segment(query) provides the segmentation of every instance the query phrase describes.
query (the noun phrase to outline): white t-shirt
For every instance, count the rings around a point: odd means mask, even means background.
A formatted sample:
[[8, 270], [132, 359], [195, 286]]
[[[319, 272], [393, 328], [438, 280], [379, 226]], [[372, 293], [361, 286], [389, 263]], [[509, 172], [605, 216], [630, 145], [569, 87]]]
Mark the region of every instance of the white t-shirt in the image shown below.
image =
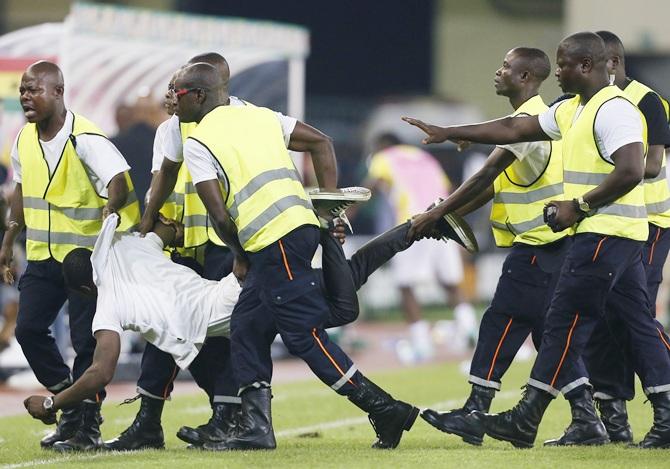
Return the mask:
[[[640, 114], [636, 107], [626, 99], [612, 99], [603, 104], [597, 112], [595, 120], [594, 131], [598, 148], [603, 158], [612, 163], [611, 155], [625, 145], [638, 142], [643, 142], [643, 125]], [[541, 129], [553, 140], [561, 140], [560, 130], [555, 118], [556, 109], [563, 101], [555, 104], [546, 111], [538, 116]], [[576, 120], [583, 108], [581, 104], [574, 115]]]
[[[175, 114], [165, 122], [168, 122], [162, 142], [162, 148], [163, 156], [176, 163], [180, 163], [184, 161], [183, 152], [183, 147], [179, 119]], [[279, 112], [275, 112], [280, 122], [286, 146], [288, 147], [291, 135], [297, 123], [297, 119], [284, 115]], [[246, 102], [234, 96], [230, 96], [230, 106], [243, 106], [248, 104]], [[195, 180], [195, 174], [192, 173], [194, 183], [201, 182]]]
[[499, 147], [509, 151], [515, 156], [518, 161], [514, 168], [516, 174], [520, 180], [516, 180], [512, 182], [525, 185], [533, 183], [547, 166], [547, 162], [551, 154], [551, 142], [540, 141], [538, 142], [524, 142], [506, 145], [500, 145]]
[[[170, 123], [172, 119], [167, 119], [158, 126], [155, 136], [153, 146], [152, 167], [150, 172], [154, 173], [158, 172], [161, 168], [164, 157], [164, 149], [166, 145], [166, 140], [168, 137], [168, 131], [170, 127]], [[181, 139], [179, 143], [181, 144]]]
[[171, 354], [180, 368], [186, 369], [197, 355], [207, 335], [227, 335], [229, 331], [229, 321], [241, 288], [232, 273], [218, 282], [204, 279], [189, 268], [175, 263], [164, 256], [162, 240], [154, 233], [148, 233], [144, 239], [137, 234], [115, 233], [116, 215], [111, 215], [105, 221], [91, 258], [98, 295], [96, 313], [93, 320], [92, 331], [109, 330], [119, 333], [123, 330], [137, 331], [149, 342], [164, 351]]
[[[98, 135], [83, 134], [76, 137], [76, 152], [84, 167], [91, 182], [100, 196], [107, 197], [107, 186], [113, 177], [130, 169], [125, 159], [110, 140]], [[74, 115], [68, 110], [64, 124], [54, 138], [47, 142], [39, 140], [44, 151], [44, 155], [51, 175], [55, 169], [63, 152], [64, 147], [71, 133]], [[17, 183], [22, 183], [22, 170], [18, 153], [18, 135], [14, 142], [11, 152], [11, 159], [13, 171], [13, 180]]]

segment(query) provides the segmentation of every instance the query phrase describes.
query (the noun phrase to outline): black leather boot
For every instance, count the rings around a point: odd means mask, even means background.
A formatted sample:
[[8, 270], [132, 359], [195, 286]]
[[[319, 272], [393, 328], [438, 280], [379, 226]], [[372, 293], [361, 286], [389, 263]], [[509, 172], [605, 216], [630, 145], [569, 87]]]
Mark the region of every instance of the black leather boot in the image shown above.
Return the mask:
[[599, 445], [609, 443], [609, 439], [607, 431], [602, 421], [596, 412], [591, 391], [588, 387], [584, 387], [581, 391], [574, 391], [569, 400], [572, 419], [570, 424], [566, 429], [561, 437], [545, 441], [543, 445], [548, 446], [585, 445]]
[[46, 449], [52, 447], [57, 442], [66, 440], [74, 436], [79, 426], [81, 418], [81, 412], [82, 404], [68, 409], [63, 409], [62, 411], [55, 430], [43, 438], [40, 442], [41, 447]]
[[117, 437], [104, 443], [103, 449], [117, 451], [127, 451], [145, 449], [162, 449], [165, 447], [164, 438], [161, 422], [161, 416], [165, 400], [157, 399], [142, 395], [141, 400], [140, 408], [132, 424]]
[[670, 391], [651, 394], [647, 397], [651, 401], [653, 408], [654, 420], [651, 428], [644, 438], [639, 444], [639, 447], [647, 449], [654, 448], [670, 448]]
[[375, 384], [363, 376], [356, 388], [348, 398], [355, 405], [367, 413], [371, 424], [377, 435], [377, 439], [371, 447], [381, 449], [392, 449], [398, 446], [404, 430], [409, 431], [413, 425], [419, 412], [419, 409], [407, 403], [395, 399]]
[[510, 410], [497, 414], [487, 414], [474, 410], [467, 418], [475, 420], [481, 424], [486, 434], [496, 439], [509, 442], [517, 448], [529, 448], [533, 446], [542, 417], [553, 397], [548, 393], [527, 384], [522, 398], [516, 406]]
[[439, 412], [431, 409], [427, 409], [422, 412], [421, 417], [434, 427], [446, 433], [454, 434], [459, 436], [467, 443], [475, 445], [481, 445], [483, 440], [484, 432], [482, 428], [471, 419], [466, 418], [470, 412], [477, 410], [485, 413], [489, 411], [491, 402], [495, 395], [495, 389], [473, 384], [471, 392], [463, 407], [446, 412]]
[[631, 427], [629, 424], [626, 405], [626, 401], [622, 399], [595, 399], [596, 406], [599, 410], [601, 419], [607, 431], [611, 443], [633, 443], [633, 435]]
[[207, 443], [213, 443], [222, 441], [226, 437], [231, 435], [236, 426], [238, 413], [240, 412], [241, 406], [237, 404], [227, 403], [214, 403], [212, 407], [213, 410], [211, 419], [205, 424], [194, 427], [182, 426], [177, 433], [177, 437], [186, 442], [196, 446], [201, 446]]
[[100, 412], [100, 404], [94, 403], [84, 402], [82, 406], [80, 423], [78, 429], [72, 437], [64, 441], [57, 442], [51, 447], [56, 451], [62, 452], [83, 451], [94, 451], [100, 449], [102, 445], [101, 433], [99, 428], [101, 419]]
[[231, 435], [219, 442], [208, 442], [203, 445], [203, 449], [215, 451], [260, 449], [275, 449], [276, 445], [271, 416], [271, 387], [263, 388], [249, 388], [242, 393], [242, 407], [239, 419], [238, 425]]

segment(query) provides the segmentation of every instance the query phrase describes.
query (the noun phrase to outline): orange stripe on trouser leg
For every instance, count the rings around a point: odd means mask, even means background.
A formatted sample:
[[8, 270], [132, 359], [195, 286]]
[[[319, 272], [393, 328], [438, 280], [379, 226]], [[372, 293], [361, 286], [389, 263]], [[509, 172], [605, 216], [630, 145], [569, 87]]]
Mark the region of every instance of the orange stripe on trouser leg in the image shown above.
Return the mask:
[[497, 346], [496, 350], [493, 357], [489, 372], [487, 376], [487, 381], [490, 381], [499, 352], [502, 345], [510, 328], [514, 318], [510, 318], [504, 331]]
[[657, 328], [657, 330], [662, 341], [668, 350], [670, 350], [670, 345], [666, 340], [663, 333], [660, 329]]
[[[335, 361], [325, 348], [322, 343], [318, 337], [316, 333], [316, 328], [315, 328], [313, 329], [312, 330], [312, 334], [315, 340], [321, 349], [322, 351], [338, 371], [343, 377], [345, 374], [340, 367]], [[351, 384], [355, 386], [355, 384], [349, 378], [348, 382]]]
[[530, 263], [532, 264], [530, 265], [534, 265], [536, 261], [536, 257], [534, 254], [533, 256]]
[[553, 387], [556, 381], [569, 348], [571, 342], [571, 338], [577, 323], [579, 316], [577, 312], [572, 324], [567, 337], [566, 342], [565, 348], [560, 361], [557, 369], [549, 386]]
[[178, 371], [178, 366], [175, 366], [171, 377], [168, 383], [167, 383], [163, 393], [163, 399], [167, 399], [169, 391], [170, 384], [173, 383], [174, 380]]
[[606, 236], [602, 238], [598, 244], [596, 250], [592, 259], [592, 262], [595, 262], [599, 253], [600, 250], [603, 243], [607, 238], [607, 236]]
[[660, 231], [661, 227], [657, 228], [657, 233], [654, 241], [652, 244], [650, 251], [650, 255], [649, 259], [648, 264], [652, 264], [654, 252], [656, 244], [659, 239], [660, 235]]
[[292, 272], [291, 271], [287, 260], [287, 256], [286, 256], [282, 241], [280, 240], [278, 241], [283, 260], [287, 273], [289, 280], [293, 280]]

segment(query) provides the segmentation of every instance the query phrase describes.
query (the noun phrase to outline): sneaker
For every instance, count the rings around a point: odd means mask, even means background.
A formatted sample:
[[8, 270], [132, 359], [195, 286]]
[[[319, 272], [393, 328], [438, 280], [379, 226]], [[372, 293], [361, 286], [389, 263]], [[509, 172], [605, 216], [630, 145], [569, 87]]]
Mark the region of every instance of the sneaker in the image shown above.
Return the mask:
[[308, 194], [317, 213], [322, 224], [327, 226], [329, 221], [324, 218], [322, 214], [327, 213], [334, 218], [339, 218], [348, 226], [349, 230], [353, 233], [352, 227], [345, 213], [346, 209], [354, 204], [368, 201], [371, 197], [371, 190], [361, 187], [347, 187], [331, 191], [326, 191], [319, 189], [312, 189]]
[[[460, 216], [455, 213], [449, 213], [442, 218], [436, 225], [439, 236], [446, 242], [450, 239], [455, 241], [469, 252], [474, 253], [478, 252], [478, 244], [473, 232], [467, 222]], [[439, 197], [425, 210], [431, 210], [446, 199]]]

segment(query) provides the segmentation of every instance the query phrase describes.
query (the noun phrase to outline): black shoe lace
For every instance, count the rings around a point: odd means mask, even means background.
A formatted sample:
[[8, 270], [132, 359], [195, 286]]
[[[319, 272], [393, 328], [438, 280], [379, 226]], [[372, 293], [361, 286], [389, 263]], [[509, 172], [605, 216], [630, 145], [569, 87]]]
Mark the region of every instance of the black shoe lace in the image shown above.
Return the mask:
[[381, 435], [376, 426], [374, 420], [369, 414], [368, 417], [370, 423], [373, 428], [378, 439], [381, 440]]

